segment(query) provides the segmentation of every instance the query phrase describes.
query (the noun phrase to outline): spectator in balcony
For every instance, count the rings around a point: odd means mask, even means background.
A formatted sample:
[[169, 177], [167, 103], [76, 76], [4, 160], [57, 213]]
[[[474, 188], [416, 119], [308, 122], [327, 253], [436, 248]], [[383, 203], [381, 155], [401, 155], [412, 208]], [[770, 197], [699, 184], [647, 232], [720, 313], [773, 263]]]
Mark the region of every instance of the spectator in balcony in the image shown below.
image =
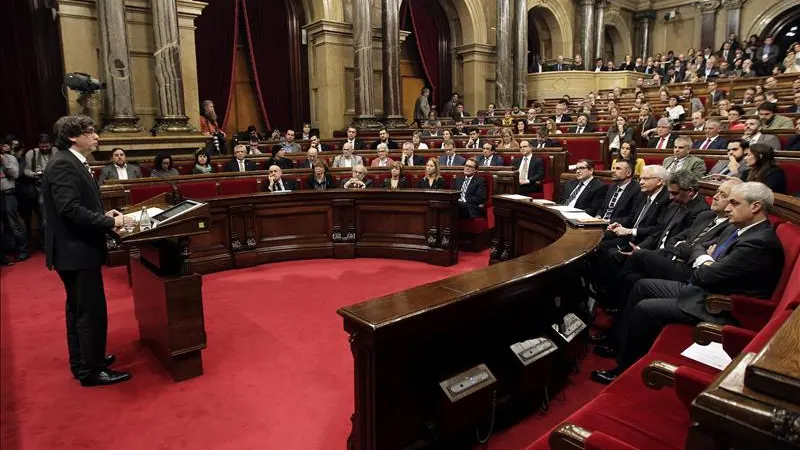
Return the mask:
[[604, 64], [604, 62], [602, 58], [597, 58], [595, 61], [595, 65], [593, 69], [594, 72], [599, 72], [608, 71], [608, 69]]
[[353, 154], [353, 147], [349, 142], [345, 142], [342, 147], [342, 154], [335, 157], [333, 163], [334, 168], [346, 167], [350, 168], [363, 163], [361, 156]]
[[773, 148], [763, 144], [752, 144], [749, 149], [745, 150], [744, 160], [748, 168], [743, 172], [741, 176], [744, 181], [755, 181], [763, 183], [769, 187], [774, 193], [787, 194], [786, 176], [782, 168], [776, 164]]
[[565, 63], [563, 55], [559, 55], [556, 62], [548, 67], [548, 71], [567, 71], [572, 70], [570, 65]]
[[334, 188], [333, 180], [331, 176], [328, 172], [328, 167], [324, 159], [320, 159], [314, 164], [313, 173], [308, 178], [306, 184], [307, 189], [314, 190], [325, 190]]
[[612, 160], [612, 167], [619, 161], [627, 161], [630, 166], [634, 168], [634, 174], [636, 177], [640, 176], [645, 165], [644, 158], [637, 158], [637, 147], [635, 143], [632, 139], [622, 141], [617, 157]]
[[756, 52], [757, 69], [759, 74], [763, 76], [771, 74], [773, 69], [778, 62], [778, 58], [779, 50], [778, 46], [774, 44], [774, 40], [773, 36], [767, 36], [764, 41], [764, 43]]
[[392, 162], [390, 170], [390, 176], [384, 180], [384, 188], [392, 190], [404, 189], [409, 187], [408, 182], [403, 173], [403, 167], [400, 162], [394, 161], [396, 162]]
[[752, 78], [758, 76], [753, 68], [753, 63], [751, 59], [746, 59], [742, 61], [741, 67], [739, 70], [735, 71], [735, 75], [739, 78]]
[[570, 70], [582, 71], [586, 70], [582, 57], [579, 53], [574, 56], [574, 61], [570, 68]]
[[367, 177], [367, 168], [362, 164], [354, 166], [352, 172], [353, 176], [349, 179], [342, 182], [342, 187], [346, 189], [363, 189], [372, 187], [372, 180]]
[[206, 174], [214, 172], [214, 167], [211, 163], [211, 159], [204, 149], [200, 149], [195, 152], [195, 163], [192, 170], [192, 174]]
[[433, 157], [428, 159], [425, 165], [425, 176], [418, 181], [416, 188], [421, 189], [445, 189], [445, 182], [443, 178], [440, 174], [438, 161]]
[[786, 56], [783, 61], [783, 66], [785, 69], [785, 73], [796, 73], [800, 72], [800, 42], [794, 42], [789, 48]]
[[[173, 160], [170, 154], [160, 154], [154, 158], [153, 168], [151, 170], [151, 177], [159, 177], [178, 176], [180, 175], [177, 169], [173, 167]], [[244, 146], [236, 146], [239, 147], [244, 151]]]

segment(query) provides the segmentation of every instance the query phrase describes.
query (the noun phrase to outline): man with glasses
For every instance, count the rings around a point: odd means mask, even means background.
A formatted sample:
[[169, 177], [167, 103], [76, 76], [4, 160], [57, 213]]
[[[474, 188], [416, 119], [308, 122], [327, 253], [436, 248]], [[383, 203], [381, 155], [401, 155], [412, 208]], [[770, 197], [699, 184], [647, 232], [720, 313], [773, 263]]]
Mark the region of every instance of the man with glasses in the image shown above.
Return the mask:
[[518, 185], [519, 183], [518, 193], [522, 195], [527, 195], [542, 192], [542, 183], [545, 177], [543, 161], [539, 158], [532, 155], [532, 147], [529, 141], [524, 140], [520, 142], [520, 151], [522, 154], [521, 158], [516, 158], [513, 162], [514, 169], [518, 174]]
[[499, 166], [504, 166], [504, 160], [502, 156], [496, 154], [494, 145], [488, 142], [484, 142], [482, 146], [482, 154], [476, 158], [477, 161], [480, 167]]
[[584, 210], [588, 214], [593, 216], [601, 209], [605, 195], [606, 188], [604, 183], [598, 179], [593, 177], [594, 169], [594, 164], [592, 160], [582, 159], [575, 166], [576, 179], [568, 181], [561, 193], [559, 204], [573, 207]]
[[691, 155], [692, 142], [691, 138], [684, 136], [680, 136], [675, 140], [673, 156], [665, 158], [662, 165], [670, 173], [674, 173], [680, 170], [688, 170], [694, 173], [701, 179], [706, 173], [706, 167], [704, 162], [701, 158]]
[[478, 168], [478, 164], [475, 158], [469, 158], [464, 165], [463, 176], [455, 178], [452, 189], [460, 191], [459, 201], [458, 199], [459, 216], [463, 218], [472, 218], [485, 217], [486, 213], [485, 208], [485, 203], [487, 200], [487, 189], [485, 180], [481, 177], [476, 175]]
[[110, 385], [131, 379], [131, 373], [114, 371], [107, 367], [115, 361], [114, 355], [106, 356], [107, 320], [106, 303], [101, 268], [106, 258], [106, 235], [110, 230], [132, 225], [133, 221], [114, 209], [104, 213], [99, 189], [90, 171], [87, 158], [96, 148], [98, 139], [92, 118], [82, 115], [61, 117], [55, 124], [56, 145], [61, 151], [54, 153], [44, 174], [42, 185], [47, 226], [46, 239], [46, 263], [49, 269], [55, 268], [65, 286], [67, 335], [70, 367], [74, 376], [85, 386]]

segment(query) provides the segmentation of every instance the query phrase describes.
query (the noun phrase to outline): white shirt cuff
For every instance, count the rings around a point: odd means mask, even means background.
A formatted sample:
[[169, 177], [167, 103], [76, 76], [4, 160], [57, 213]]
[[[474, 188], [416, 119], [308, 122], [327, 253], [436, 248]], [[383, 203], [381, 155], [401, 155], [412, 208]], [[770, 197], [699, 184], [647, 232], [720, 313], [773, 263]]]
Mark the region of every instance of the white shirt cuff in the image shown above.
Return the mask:
[[692, 268], [696, 268], [702, 265], [707, 262], [714, 262], [714, 259], [709, 255], [699, 255], [694, 262]]

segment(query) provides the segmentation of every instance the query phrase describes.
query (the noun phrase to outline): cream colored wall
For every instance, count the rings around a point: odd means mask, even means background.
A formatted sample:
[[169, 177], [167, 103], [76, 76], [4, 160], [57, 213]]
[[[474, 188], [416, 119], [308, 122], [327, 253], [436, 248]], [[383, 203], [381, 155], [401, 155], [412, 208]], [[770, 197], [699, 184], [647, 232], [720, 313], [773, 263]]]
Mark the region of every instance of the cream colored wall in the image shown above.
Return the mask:
[[[139, 124], [144, 128], [143, 134], [151, 128], [159, 111], [154, 74], [152, 16], [149, 1], [143, 0], [126, 0], [126, 15], [133, 88], [134, 109], [140, 120]], [[96, 77], [100, 76], [99, 30], [95, 5], [95, 0], [60, 0], [59, 5], [59, 15], [65, 71], [70, 72], [76, 71], [89, 73]], [[177, 0], [181, 49], [181, 60], [186, 114], [188, 115], [193, 126], [199, 127], [199, 106], [197, 80], [196, 53], [194, 33], [194, 18], [200, 15], [206, 3], [192, 0]], [[71, 113], [80, 112], [83, 108], [76, 103], [77, 95], [70, 90], [68, 101], [68, 108]], [[97, 99], [97, 107], [92, 110], [97, 120], [102, 114], [101, 91]]]

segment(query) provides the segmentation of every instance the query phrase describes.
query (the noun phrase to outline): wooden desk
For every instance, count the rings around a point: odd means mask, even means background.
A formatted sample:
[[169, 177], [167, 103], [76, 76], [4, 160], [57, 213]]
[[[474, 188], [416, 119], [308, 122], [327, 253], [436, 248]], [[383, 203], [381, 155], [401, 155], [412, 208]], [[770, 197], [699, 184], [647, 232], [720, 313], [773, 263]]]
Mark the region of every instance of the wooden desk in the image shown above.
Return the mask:
[[[360, 450], [387, 450], [402, 449], [425, 437], [427, 428], [436, 415], [437, 402], [443, 395], [437, 383], [480, 363], [486, 363], [498, 380], [498, 397], [517, 393], [506, 382], [519, 367], [506, 359], [511, 344], [545, 334], [556, 318], [560, 318], [578, 287], [560, 281], [576, 279], [579, 261], [601, 241], [601, 229], [580, 229], [567, 225], [557, 212], [531, 204], [495, 195], [495, 213], [503, 233], [500, 238], [509, 249], [509, 257], [519, 257], [474, 271], [340, 309], [345, 329], [349, 334], [355, 369], [355, 410], [349, 448]], [[557, 308], [553, 299], [557, 296], [562, 299], [561, 309]]]

